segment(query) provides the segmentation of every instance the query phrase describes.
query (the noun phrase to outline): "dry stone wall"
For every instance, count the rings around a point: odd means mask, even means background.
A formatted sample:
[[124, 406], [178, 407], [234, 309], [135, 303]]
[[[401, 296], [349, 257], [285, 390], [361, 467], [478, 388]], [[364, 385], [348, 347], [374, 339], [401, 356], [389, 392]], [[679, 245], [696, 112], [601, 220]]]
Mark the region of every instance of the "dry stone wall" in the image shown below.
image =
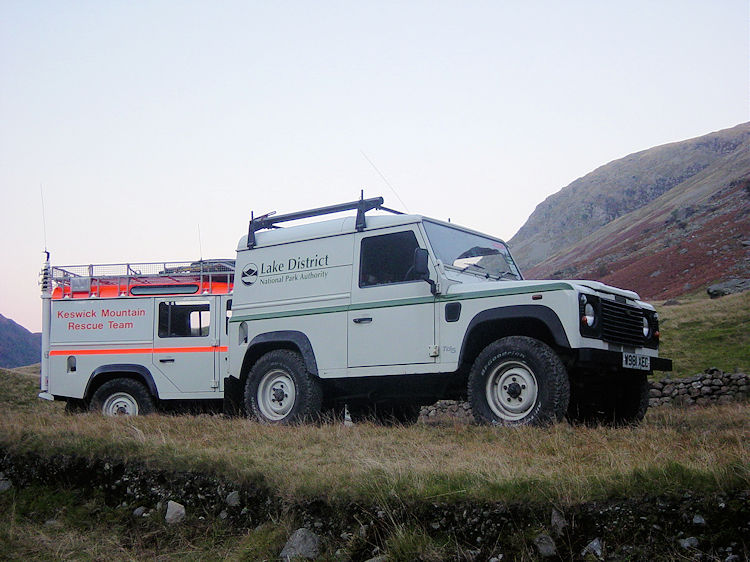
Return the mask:
[[[700, 406], [718, 403], [723, 404], [750, 399], [750, 375], [743, 373], [726, 373], [717, 368], [711, 368], [703, 372], [687, 378], [668, 378], [650, 383], [649, 398], [649, 407], [655, 407], [668, 405], [679, 406]], [[471, 423], [473, 418], [470, 406], [467, 402], [451, 400], [442, 400], [432, 405], [423, 407], [420, 413], [420, 421], [424, 423], [439, 423], [443, 422], [460, 423]]]

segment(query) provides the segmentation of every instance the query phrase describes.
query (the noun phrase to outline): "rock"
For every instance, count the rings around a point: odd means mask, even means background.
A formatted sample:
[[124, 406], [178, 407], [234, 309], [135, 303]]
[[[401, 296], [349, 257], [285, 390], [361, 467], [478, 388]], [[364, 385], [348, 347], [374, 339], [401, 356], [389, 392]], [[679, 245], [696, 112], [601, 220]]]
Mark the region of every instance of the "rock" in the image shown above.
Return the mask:
[[598, 537], [593, 540], [582, 550], [581, 555], [584, 559], [588, 554], [594, 555], [597, 559], [603, 559], [603, 550], [602, 543]]
[[146, 513], [147, 509], [147, 508], [143, 506], [139, 506], [133, 511], [132, 515], [135, 517], [141, 517]]
[[226, 520], [228, 517], [228, 513], [226, 510], [222, 510], [219, 514], [219, 518], [223, 520]]
[[240, 505], [240, 496], [238, 491], [231, 491], [226, 497], [225, 501], [228, 506], [232, 507], [236, 507]]
[[551, 514], [551, 518], [550, 527], [554, 535], [559, 538], [563, 534], [564, 530], [568, 525], [567, 522], [561, 513], [557, 510], [553, 509]]
[[167, 504], [167, 508], [165, 516], [165, 522], [168, 524], [177, 524], [182, 522], [185, 518], [186, 514], [184, 506], [180, 503], [169, 500]]
[[689, 538], [679, 540], [679, 543], [682, 548], [688, 549], [692, 549], [697, 548], [698, 544], [698, 539], [694, 537], [687, 537]]
[[494, 556], [487, 561], [489, 562], [499, 562], [503, 559], [503, 555], [501, 554], [497, 555], [499, 556]]
[[707, 288], [707, 292], [711, 299], [717, 298], [731, 294], [738, 293], [750, 290], [750, 279], [732, 279], [727, 281], [722, 282], [712, 285]]
[[0, 476], [0, 493], [10, 490], [12, 487], [12, 482], [8, 479], [1, 475]]
[[696, 525], [705, 525], [706, 523], [705, 519], [701, 516], [701, 515], [697, 514], [693, 516], [693, 524]]
[[472, 562], [478, 558], [481, 553], [481, 551], [477, 549], [478, 550], [466, 550], [464, 551], [464, 555], [467, 561], [468, 562]]
[[681, 303], [679, 300], [675, 299], [667, 299], [663, 304], [663, 306], [673, 306], [680, 305]]
[[649, 396], [652, 398], [659, 398], [663, 395], [659, 389], [651, 388], [649, 392]]
[[549, 535], [545, 534], [540, 534], [533, 541], [535, 545], [539, 555], [543, 558], [553, 557], [557, 555], [556, 548], [555, 544], [553, 540]]
[[297, 557], [308, 559], [314, 559], [318, 557], [320, 548], [320, 538], [314, 533], [306, 528], [300, 528], [295, 531], [288, 540], [280, 554], [281, 559], [287, 561]]

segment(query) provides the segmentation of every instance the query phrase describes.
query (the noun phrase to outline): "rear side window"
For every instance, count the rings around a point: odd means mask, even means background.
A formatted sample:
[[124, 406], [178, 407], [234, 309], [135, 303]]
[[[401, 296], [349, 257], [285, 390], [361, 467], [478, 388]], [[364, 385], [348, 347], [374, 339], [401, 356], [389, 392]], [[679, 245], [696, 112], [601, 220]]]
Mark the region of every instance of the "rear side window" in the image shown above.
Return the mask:
[[185, 302], [173, 301], [159, 302], [159, 315], [158, 334], [159, 338], [180, 337], [201, 337], [209, 335], [210, 325], [210, 303], [206, 301], [191, 301]]
[[364, 238], [361, 243], [361, 249], [359, 287], [364, 287], [417, 280], [413, 277], [413, 270], [415, 250], [419, 247], [414, 231], [407, 231]]

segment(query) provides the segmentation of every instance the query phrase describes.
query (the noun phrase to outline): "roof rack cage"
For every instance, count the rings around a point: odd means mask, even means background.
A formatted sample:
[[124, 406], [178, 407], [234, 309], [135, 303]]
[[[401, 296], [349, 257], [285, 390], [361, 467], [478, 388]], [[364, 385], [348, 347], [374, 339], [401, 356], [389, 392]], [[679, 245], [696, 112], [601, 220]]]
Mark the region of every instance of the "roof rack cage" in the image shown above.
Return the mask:
[[58, 288], [61, 297], [92, 297], [113, 296], [125, 296], [131, 294], [131, 289], [136, 286], [149, 287], [163, 287], [168, 294], [170, 289], [182, 284], [195, 283], [198, 290], [213, 293], [215, 285], [223, 290], [230, 290], [233, 283], [235, 261], [230, 259], [202, 259], [194, 262], [166, 262], [56, 266], [52, 267], [50, 275], [53, 286]]
[[382, 196], [368, 199], [361, 198], [360, 200], [351, 202], [328, 206], [276, 216], [274, 212], [255, 218], [252, 214], [248, 229], [247, 248], [255, 248], [256, 242], [255, 233], [261, 230], [275, 228], [278, 223], [331, 214], [349, 210], [357, 210], [356, 227], [357, 231], [362, 231], [366, 226], [365, 213], [376, 208], [396, 214], [403, 214], [400, 212], [383, 206], [384, 200]]

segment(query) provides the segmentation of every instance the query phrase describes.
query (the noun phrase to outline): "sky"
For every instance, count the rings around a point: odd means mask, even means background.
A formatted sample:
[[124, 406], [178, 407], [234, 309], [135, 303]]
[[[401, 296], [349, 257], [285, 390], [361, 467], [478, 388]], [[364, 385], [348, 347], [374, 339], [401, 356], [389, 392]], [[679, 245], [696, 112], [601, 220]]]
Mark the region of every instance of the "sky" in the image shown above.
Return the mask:
[[747, 0], [505, 1], [167, 1], [133, 2], [1, 0], [0, 11], [0, 313], [33, 331], [42, 329], [38, 277], [46, 245], [54, 265], [194, 260], [200, 257], [232, 257], [252, 211], [282, 213], [357, 199], [382, 195], [388, 207], [452, 221], [509, 240], [543, 199], [599, 166], [636, 151], [705, 134], [750, 120], [749, 4]]

